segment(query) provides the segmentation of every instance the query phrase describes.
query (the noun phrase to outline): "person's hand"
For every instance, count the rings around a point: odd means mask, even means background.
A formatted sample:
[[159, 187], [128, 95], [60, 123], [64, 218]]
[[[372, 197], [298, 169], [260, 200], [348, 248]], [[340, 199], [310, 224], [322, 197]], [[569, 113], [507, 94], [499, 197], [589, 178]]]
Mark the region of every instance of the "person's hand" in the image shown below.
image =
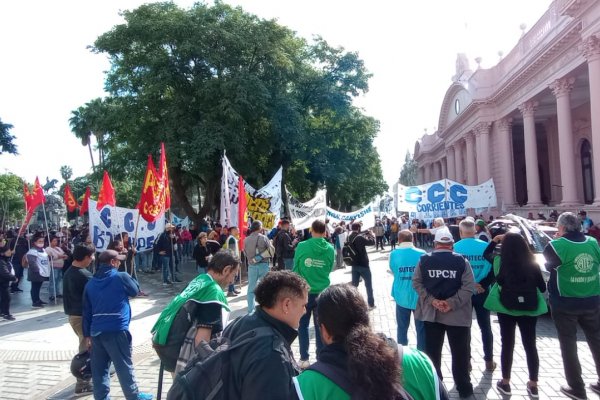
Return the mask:
[[496, 236], [493, 239], [494, 242], [498, 243], [502, 242], [503, 239], [505, 235], [504, 234], [500, 234]]
[[91, 337], [85, 337], [85, 344], [88, 350], [90, 350], [92, 346], [92, 342]]
[[477, 294], [480, 294], [485, 292], [485, 288], [483, 288], [483, 286], [478, 283], [475, 284], [476, 288]]
[[160, 251], [158, 254], [162, 256], [166, 255], [166, 251]]

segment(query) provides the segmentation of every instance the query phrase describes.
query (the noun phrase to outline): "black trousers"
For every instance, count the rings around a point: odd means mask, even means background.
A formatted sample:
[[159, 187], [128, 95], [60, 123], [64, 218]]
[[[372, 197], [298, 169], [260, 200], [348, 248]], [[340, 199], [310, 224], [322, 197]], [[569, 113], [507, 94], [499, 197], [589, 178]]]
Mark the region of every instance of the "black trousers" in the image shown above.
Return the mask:
[[451, 352], [452, 362], [452, 373], [455, 385], [457, 390], [463, 398], [473, 393], [473, 387], [470, 381], [469, 365], [471, 352], [470, 347], [470, 327], [466, 327], [450, 326], [435, 322], [429, 322], [425, 321], [425, 353], [429, 356], [433, 363], [440, 379], [444, 379], [441, 372], [441, 363], [444, 340], [445, 335], [447, 334]]
[[1, 283], [0, 284], [0, 315], [6, 315], [10, 314], [9, 308], [10, 306], [10, 302], [11, 300], [9, 290], [9, 282], [3, 282]]
[[384, 249], [383, 236], [376, 236], [376, 250], [379, 249], [380, 246], [382, 250]]
[[502, 348], [501, 351], [501, 359], [502, 377], [505, 379], [510, 379], [513, 360], [513, 356], [515, 341], [515, 334], [516, 326], [518, 325], [521, 336], [522, 343], [525, 350], [530, 380], [537, 382], [539, 370], [539, 359], [536, 344], [536, 329], [537, 317], [527, 316], [513, 316], [501, 313], [497, 314], [500, 328]]
[[575, 390], [577, 394], [584, 396], [585, 392], [585, 385], [581, 376], [582, 372], [581, 365], [578, 358], [577, 347], [577, 324], [581, 327], [584, 333], [595, 363], [598, 378], [600, 379], [600, 308], [588, 310], [564, 310], [553, 308], [552, 315], [558, 334], [566, 380], [569, 386]]
[[39, 303], [41, 299], [40, 298], [40, 292], [43, 282], [33, 282], [32, 280], [31, 284], [31, 288], [30, 292], [32, 301], [32, 303]]

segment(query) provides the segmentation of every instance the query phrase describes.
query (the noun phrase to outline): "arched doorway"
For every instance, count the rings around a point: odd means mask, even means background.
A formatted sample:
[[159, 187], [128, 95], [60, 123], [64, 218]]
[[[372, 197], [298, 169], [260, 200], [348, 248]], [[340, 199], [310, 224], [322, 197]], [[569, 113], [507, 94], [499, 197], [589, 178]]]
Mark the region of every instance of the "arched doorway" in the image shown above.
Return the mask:
[[594, 179], [593, 175], [592, 152], [590, 143], [586, 138], [582, 142], [580, 149], [581, 161], [583, 183], [584, 201], [587, 205], [593, 203], [594, 197]]

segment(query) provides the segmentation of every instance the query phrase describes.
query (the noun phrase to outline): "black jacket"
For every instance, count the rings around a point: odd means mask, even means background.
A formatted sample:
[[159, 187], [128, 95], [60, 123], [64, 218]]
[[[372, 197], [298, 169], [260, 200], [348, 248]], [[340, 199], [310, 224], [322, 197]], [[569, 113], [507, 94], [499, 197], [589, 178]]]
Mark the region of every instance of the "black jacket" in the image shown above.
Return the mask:
[[289, 259], [293, 259], [295, 251], [294, 249], [292, 237], [288, 231], [281, 229], [275, 237], [275, 253], [278, 258]]
[[83, 296], [85, 287], [89, 280], [91, 280], [93, 276], [91, 272], [86, 269], [72, 266], [65, 273], [63, 277], [63, 303], [65, 315], [82, 316]]
[[12, 267], [10, 262], [10, 258], [5, 258], [7, 257], [0, 256], [0, 283], [6, 283], [14, 281], [16, 281], [17, 278], [15, 276], [11, 271], [12, 271]]
[[347, 239], [351, 244], [354, 249], [357, 253], [356, 262], [352, 262], [352, 266], [356, 266], [369, 267], [369, 258], [367, 253], [366, 246], [375, 246], [375, 241], [373, 237], [369, 235], [352, 232]]
[[297, 335], [297, 331], [285, 323], [270, 316], [258, 306], [254, 314], [245, 316], [228, 326], [222, 334], [232, 340], [249, 331], [261, 327], [273, 327], [273, 337], [265, 337], [245, 346], [238, 351], [234, 351], [231, 355], [231, 373], [228, 385], [228, 398], [242, 400], [286, 400], [295, 398], [296, 394], [292, 378], [300, 373], [294, 360], [291, 345]]

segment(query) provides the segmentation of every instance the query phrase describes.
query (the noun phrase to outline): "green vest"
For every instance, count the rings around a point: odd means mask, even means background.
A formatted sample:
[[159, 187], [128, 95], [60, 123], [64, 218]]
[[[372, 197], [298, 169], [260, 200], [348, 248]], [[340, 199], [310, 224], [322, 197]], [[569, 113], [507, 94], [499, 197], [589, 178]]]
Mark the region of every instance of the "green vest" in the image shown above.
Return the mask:
[[158, 344], [163, 345], [166, 343], [171, 325], [177, 313], [184, 304], [189, 300], [195, 301], [199, 303], [216, 303], [221, 305], [225, 310], [230, 311], [227, 300], [222, 289], [213, 279], [209, 274], [201, 274], [191, 281], [185, 289], [170, 302], [160, 315], [151, 332], [155, 333], [153, 340]]
[[[438, 376], [433, 365], [427, 356], [418, 350], [407, 347], [403, 347], [402, 368], [402, 385], [407, 392], [416, 400], [440, 400]], [[306, 370], [298, 376], [293, 378], [293, 380], [297, 393], [300, 400], [351, 400], [350, 395], [344, 391], [328, 378], [318, 372], [310, 370]]]
[[550, 244], [553, 248], [561, 261], [561, 265], [556, 268], [557, 276], [557, 285], [560, 296], [567, 297], [583, 298], [600, 295], [600, 278], [599, 274], [600, 252], [597, 239], [587, 236], [585, 242], [574, 242], [564, 238], [552, 240]]

